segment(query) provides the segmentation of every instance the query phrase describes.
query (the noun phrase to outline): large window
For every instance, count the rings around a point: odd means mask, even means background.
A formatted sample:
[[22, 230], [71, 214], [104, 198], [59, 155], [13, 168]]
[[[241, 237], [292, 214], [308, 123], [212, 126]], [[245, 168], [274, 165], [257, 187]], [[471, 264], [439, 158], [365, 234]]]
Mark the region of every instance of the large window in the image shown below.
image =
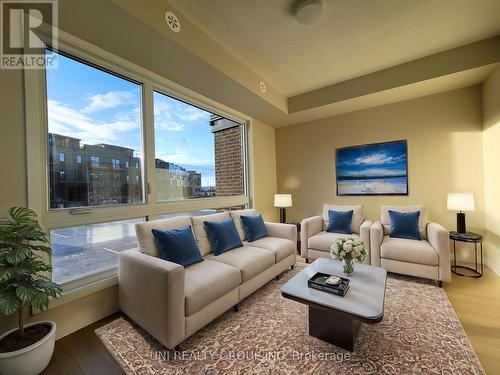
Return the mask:
[[242, 125], [238, 123], [155, 91], [153, 95], [154, 115], [156, 176], [157, 198], [159, 202], [180, 200], [185, 199], [244, 195], [244, 177], [242, 138]]
[[53, 270], [52, 278], [67, 290], [116, 276], [117, 254], [121, 251], [137, 247], [134, 224], [141, 221], [176, 216], [182, 213], [207, 214], [231, 207], [244, 207], [249, 205], [246, 166], [246, 125], [244, 116], [143, 69], [75, 38], [62, 35], [59, 45], [64, 52], [46, 51], [58, 58], [58, 66], [54, 70], [25, 70], [27, 123], [29, 195], [30, 204], [39, 214], [42, 225], [50, 232]]
[[[46, 71], [48, 129], [49, 146], [48, 150], [49, 168], [49, 208], [59, 208], [126, 204], [143, 202], [142, 169], [120, 168], [120, 160], [127, 160], [138, 166], [142, 154], [140, 109], [141, 105], [141, 85], [69, 57], [58, 54], [58, 68]], [[65, 178], [61, 179], [60, 168], [65, 168]], [[54, 155], [57, 155], [59, 163], [53, 163]], [[119, 178], [115, 178], [116, 169], [120, 172]], [[126, 177], [133, 175], [132, 180]]]

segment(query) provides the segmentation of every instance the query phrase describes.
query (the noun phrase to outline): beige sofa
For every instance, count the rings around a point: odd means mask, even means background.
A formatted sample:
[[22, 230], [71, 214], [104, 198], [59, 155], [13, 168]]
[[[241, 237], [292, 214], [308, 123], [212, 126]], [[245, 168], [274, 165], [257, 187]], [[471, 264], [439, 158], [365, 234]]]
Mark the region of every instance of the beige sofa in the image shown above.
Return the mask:
[[[364, 219], [363, 210], [362, 205], [339, 205], [325, 204], [323, 207], [323, 212], [321, 216], [316, 216], [305, 219], [301, 222], [301, 232], [300, 236], [301, 242], [301, 256], [306, 259], [306, 262], [322, 257], [327, 258], [331, 258], [330, 251], [331, 247], [337, 238], [348, 237], [360, 238], [365, 243], [368, 255], [363, 263], [370, 264], [370, 227], [373, 221]], [[351, 225], [352, 235], [326, 232], [328, 221], [328, 210], [341, 211], [348, 211], [353, 210], [353, 215]]]
[[[380, 266], [391, 272], [436, 280], [441, 287], [443, 281], [451, 282], [449, 246], [449, 234], [447, 230], [437, 223], [428, 222], [425, 207], [420, 205], [412, 206], [381, 206], [380, 221], [375, 221], [370, 230], [371, 252], [371, 265]], [[420, 211], [419, 226], [421, 241], [389, 237], [391, 224], [388, 210], [403, 212]]]
[[[295, 254], [297, 235], [296, 225], [269, 223], [265, 223], [269, 236], [250, 243], [246, 239], [240, 220], [241, 214], [252, 215], [257, 213], [253, 210], [242, 210], [195, 217], [180, 216], [170, 219], [147, 222], [135, 225], [139, 248], [122, 252], [119, 257], [119, 304], [123, 312], [168, 348], [172, 349], [188, 337], [229, 309], [236, 306], [244, 298], [295, 264]], [[161, 259], [155, 244], [151, 229], [165, 230], [177, 228], [191, 224], [204, 261], [186, 267]], [[216, 257], [212, 252], [204, 228], [204, 221], [220, 221], [228, 218], [233, 217], [244, 246], [228, 251]]]

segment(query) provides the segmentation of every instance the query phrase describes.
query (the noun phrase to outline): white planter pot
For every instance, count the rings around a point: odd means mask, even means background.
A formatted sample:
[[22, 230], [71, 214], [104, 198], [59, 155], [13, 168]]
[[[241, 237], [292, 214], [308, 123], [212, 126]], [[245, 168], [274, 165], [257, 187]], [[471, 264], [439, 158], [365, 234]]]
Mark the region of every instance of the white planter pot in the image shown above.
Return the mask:
[[[0, 374], [5, 375], [38, 375], [47, 367], [54, 351], [56, 326], [55, 322], [49, 321], [40, 321], [25, 325], [25, 328], [39, 324], [47, 324], [51, 326], [51, 329], [49, 333], [39, 341], [25, 348], [16, 351], [4, 353], [0, 353]], [[16, 328], [9, 331], [0, 336], [0, 340], [12, 332], [16, 331], [18, 329]]]

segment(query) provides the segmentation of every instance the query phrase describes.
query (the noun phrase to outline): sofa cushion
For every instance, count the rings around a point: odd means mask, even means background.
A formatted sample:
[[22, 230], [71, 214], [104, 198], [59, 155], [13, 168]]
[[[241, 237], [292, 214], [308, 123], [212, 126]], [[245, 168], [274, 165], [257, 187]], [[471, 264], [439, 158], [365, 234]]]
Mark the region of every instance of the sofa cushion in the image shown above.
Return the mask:
[[425, 240], [417, 241], [419, 240], [413, 240], [396, 238], [392, 238], [388, 236], [385, 236], [380, 247], [381, 258], [424, 265], [437, 266], [439, 262], [439, 257], [437, 251]]
[[425, 206], [421, 205], [395, 206], [381, 205], [380, 220], [384, 228], [384, 234], [389, 235], [391, 230], [391, 223], [389, 214], [389, 210], [400, 212], [407, 212], [418, 211], [420, 212], [419, 221], [419, 227], [420, 235], [422, 239], [427, 239], [426, 229], [427, 225], [427, 219]]
[[309, 237], [308, 242], [308, 248], [318, 250], [330, 252], [331, 247], [337, 238], [341, 238], [350, 237], [355, 238], [359, 238], [358, 234], [353, 234], [349, 235], [337, 233], [331, 233], [323, 231], [313, 236]]
[[220, 262], [216, 262], [207, 259], [203, 262], [194, 264], [185, 269], [185, 312], [186, 316], [192, 315], [200, 310], [204, 307], [236, 288], [241, 284], [241, 277], [239, 269], [230, 266]]
[[219, 262], [238, 268], [241, 272], [241, 278], [243, 283], [251, 279], [270, 267], [275, 263], [275, 258], [274, 253], [268, 250], [251, 246], [246, 246], [237, 248], [217, 256], [213, 254], [209, 254], [204, 258]]
[[136, 223], [135, 228], [139, 249], [142, 253], [156, 257], [159, 257], [159, 251], [156, 246], [154, 237], [152, 233], [152, 229], [163, 230], [169, 230], [191, 225], [191, 219], [187, 216], [177, 216], [169, 219], [149, 221], [141, 223]]
[[245, 216], [253, 216], [258, 215], [257, 211], [253, 209], [245, 209], [241, 210], [236, 210], [230, 211], [230, 215], [233, 219], [241, 239], [243, 241], [247, 239], [240, 218], [240, 216], [244, 215]]
[[204, 221], [222, 221], [231, 217], [227, 211], [219, 213], [208, 215], [193, 217], [191, 219], [194, 233], [200, 249], [202, 256], [204, 256], [212, 252], [211, 246], [205, 230]]
[[352, 210], [346, 211], [339, 211], [329, 210], [328, 212], [329, 220], [327, 228], [327, 232], [334, 233], [348, 234], [352, 234], [352, 227], [351, 227], [353, 212]]
[[197, 244], [194, 237], [191, 226], [190, 225], [175, 229], [167, 230], [163, 230], [151, 229], [160, 254], [160, 258], [172, 262], [179, 264], [185, 267], [203, 261]]
[[395, 238], [399, 238], [417, 240], [421, 240], [418, 223], [419, 223], [419, 219], [420, 211], [404, 212], [400, 212], [389, 210], [389, 214], [391, 222], [391, 228], [390, 237]]
[[268, 237], [268, 233], [263, 219], [261, 215], [249, 216], [241, 215], [240, 218], [244, 231], [248, 241], [252, 242], [264, 237]]
[[213, 251], [214, 255], [218, 255], [235, 248], [243, 246], [242, 242], [237, 231], [232, 218], [221, 221], [205, 221], [204, 223], [207, 236], [210, 242], [212, 251]]
[[359, 233], [360, 227], [364, 220], [363, 208], [362, 205], [341, 205], [325, 204], [323, 207], [323, 220], [324, 222], [323, 229], [326, 230], [328, 223], [329, 219], [328, 212], [329, 210], [338, 211], [348, 211], [352, 210], [353, 214], [351, 223], [351, 227], [352, 233]]
[[245, 246], [249, 246], [261, 248], [272, 251], [275, 256], [275, 262], [277, 263], [284, 259], [290, 255], [295, 254], [296, 248], [296, 243], [290, 240], [281, 238], [273, 237], [265, 237], [250, 243], [244, 242]]

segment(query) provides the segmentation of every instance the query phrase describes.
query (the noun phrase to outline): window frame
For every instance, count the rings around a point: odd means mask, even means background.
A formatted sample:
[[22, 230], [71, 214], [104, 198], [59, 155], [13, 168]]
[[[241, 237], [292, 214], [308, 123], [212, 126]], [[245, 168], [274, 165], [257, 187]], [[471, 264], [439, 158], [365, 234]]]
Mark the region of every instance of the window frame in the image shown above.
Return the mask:
[[[156, 215], [205, 209], [216, 209], [242, 205], [249, 207], [252, 203], [250, 186], [248, 129], [251, 118], [226, 106], [173, 82], [159, 75], [65, 32], [59, 30], [58, 52], [84, 63], [141, 85], [141, 141], [142, 151], [141, 160], [144, 202], [105, 206], [49, 209], [49, 182], [47, 98], [45, 69], [24, 69], [27, 156], [27, 174], [28, 206], [38, 214], [42, 227], [47, 231], [54, 229], [138, 218], [143, 217], [147, 220], [154, 220]], [[206, 111], [220, 115], [241, 124], [242, 128], [242, 150], [244, 174], [244, 194], [239, 196], [202, 198], [163, 202], [156, 202], [153, 91], [160, 92]], [[101, 274], [78, 278], [62, 284], [63, 290], [69, 292], [88, 287], [93, 290], [96, 282], [102, 282], [104, 286], [111, 280], [116, 281], [117, 268]], [[42, 34], [49, 46], [49, 36]]]

